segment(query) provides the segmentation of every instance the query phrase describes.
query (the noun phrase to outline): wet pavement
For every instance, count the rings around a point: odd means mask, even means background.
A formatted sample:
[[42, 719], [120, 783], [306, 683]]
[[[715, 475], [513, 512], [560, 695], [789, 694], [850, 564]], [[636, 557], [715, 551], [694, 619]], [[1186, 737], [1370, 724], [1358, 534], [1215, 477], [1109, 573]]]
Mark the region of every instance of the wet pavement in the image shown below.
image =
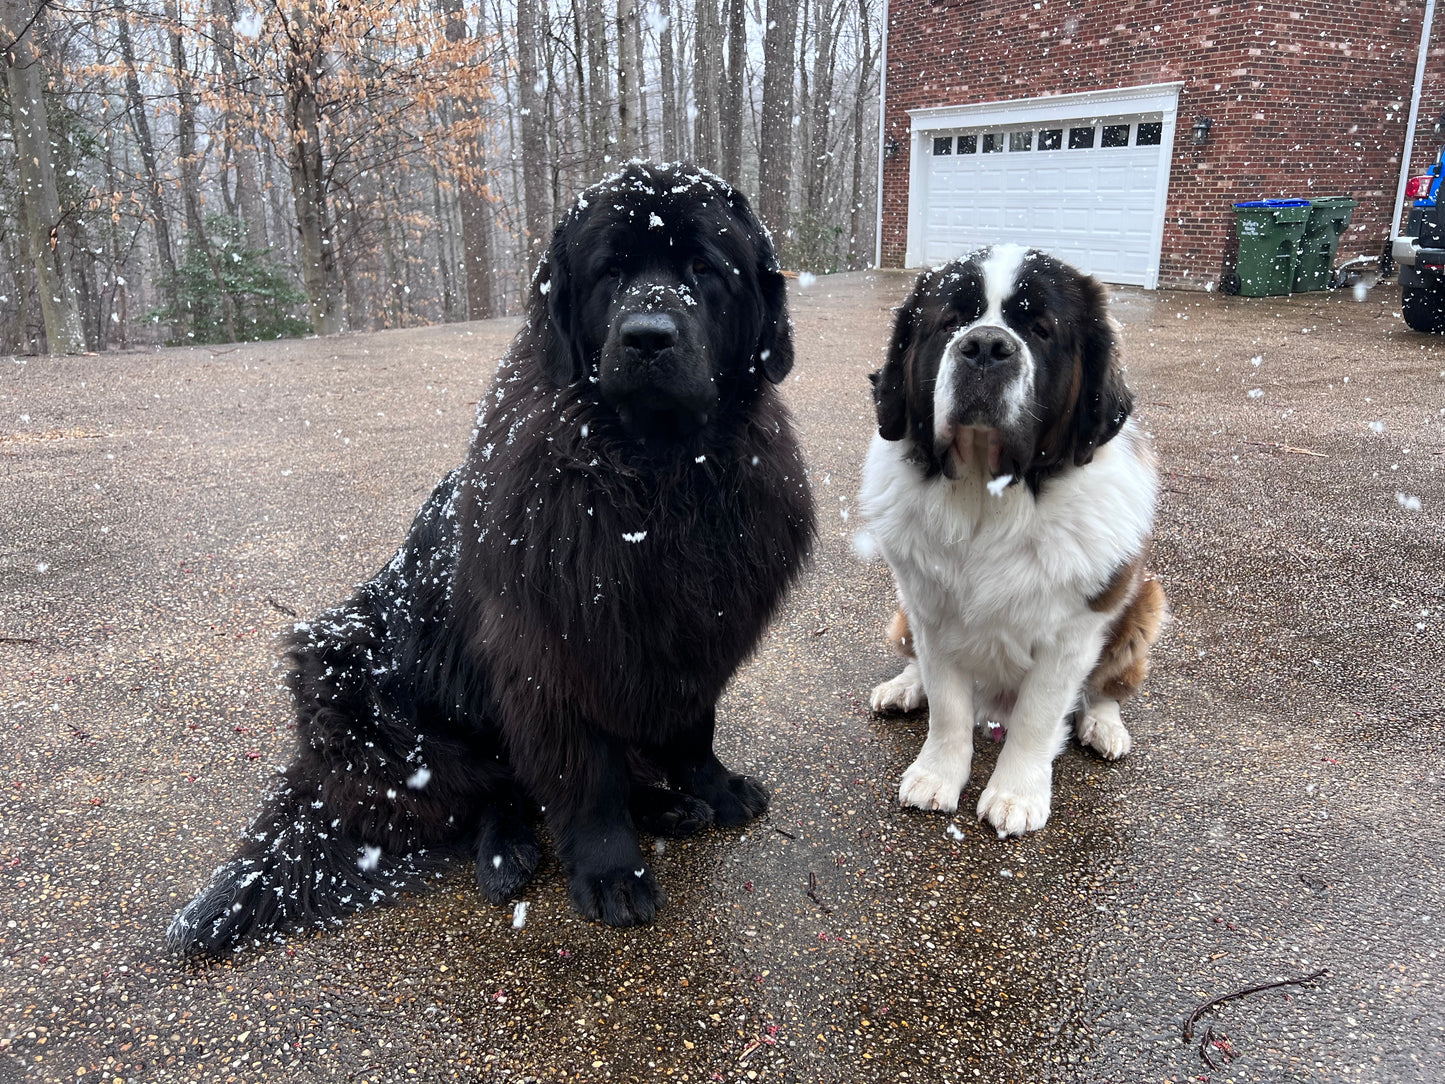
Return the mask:
[[[549, 858], [530, 887], [525, 927], [481, 898], [463, 867], [434, 892], [206, 969], [187, 965], [161, 948], [165, 925], [231, 847], [292, 740], [276, 668], [276, 634], [343, 595], [387, 559], [438, 475], [460, 460], [475, 404], [516, 324], [508, 321], [284, 343], [76, 358], [0, 359], [0, 1081], [1091, 1081], [1445, 1081], [1445, 691], [1445, 343], [1405, 330], [1394, 289], [1267, 300], [1113, 290], [1141, 421], [1157, 439], [1164, 484], [1155, 560], [1175, 612], [1144, 695], [1126, 711], [1135, 751], [1116, 765], [1072, 745], [1055, 765], [1054, 812], [1044, 832], [1003, 843], [968, 815], [997, 753], [985, 739], [958, 818], [899, 811], [895, 787], [926, 731], [926, 717], [872, 718], [865, 691], [896, 670], [881, 635], [893, 601], [886, 572], [853, 556], [854, 496], [873, 417], [866, 384], [909, 276], [881, 273], [821, 278], [793, 294], [800, 360], [789, 386], [822, 515], [816, 563], [721, 707], [721, 755], [775, 788], [768, 821], [665, 846], [654, 866], [671, 899], [655, 927], [621, 931], [590, 925], [571, 912], [558, 866]], [[1206, 1012], [1186, 1043], [1182, 1020], [1207, 998], [1327, 969], [1318, 981], [1251, 994]]]

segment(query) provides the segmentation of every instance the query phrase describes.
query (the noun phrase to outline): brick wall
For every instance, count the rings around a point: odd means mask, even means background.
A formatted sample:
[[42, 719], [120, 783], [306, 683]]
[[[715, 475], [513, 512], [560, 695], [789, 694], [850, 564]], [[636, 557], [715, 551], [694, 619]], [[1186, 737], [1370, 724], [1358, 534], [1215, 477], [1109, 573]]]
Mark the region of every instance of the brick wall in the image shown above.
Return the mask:
[[[890, 0], [888, 11], [887, 99], [884, 137], [899, 141], [898, 158], [884, 163], [882, 249], [884, 266], [901, 266], [905, 257], [910, 143], [907, 110], [1182, 80], [1161, 260], [1161, 287], [1199, 287], [1217, 283], [1234, 241], [1233, 202], [1249, 199], [1349, 195], [1360, 202], [1340, 248], [1341, 257], [1380, 254], [1388, 235], [1413, 85], [1424, 0], [1257, 0], [1215, 4], [1162, 0]], [[1422, 173], [1437, 149], [1430, 126], [1445, 101], [1445, 48], [1431, 47], [1413, 159]], [[1214, 120], [1208, 143], [1196, 148], [1188, 130], [1197, 114]], [[1433, 39], [1445, 41], [1445, 11], [1439, 12]]]

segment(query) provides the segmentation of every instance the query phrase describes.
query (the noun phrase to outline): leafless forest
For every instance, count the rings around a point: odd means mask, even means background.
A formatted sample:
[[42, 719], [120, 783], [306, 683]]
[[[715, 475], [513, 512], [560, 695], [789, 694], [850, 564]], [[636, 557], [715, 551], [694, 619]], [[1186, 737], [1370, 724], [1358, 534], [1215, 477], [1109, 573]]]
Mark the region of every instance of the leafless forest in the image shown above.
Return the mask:
[[0, 353], [77, 353], [163, 342], [219, 342], [474, 319], [516, 311], [537, 249], [574, 193], [632, 156], [692, 159], [742, 186], [771, 226], [788, 267], [820, 272], [867, 263], [873, 247], [881, 0], [408, 0], [266, 0], [254, 8], [244, 0], [0, 0], [5, 77], [0, 87]]

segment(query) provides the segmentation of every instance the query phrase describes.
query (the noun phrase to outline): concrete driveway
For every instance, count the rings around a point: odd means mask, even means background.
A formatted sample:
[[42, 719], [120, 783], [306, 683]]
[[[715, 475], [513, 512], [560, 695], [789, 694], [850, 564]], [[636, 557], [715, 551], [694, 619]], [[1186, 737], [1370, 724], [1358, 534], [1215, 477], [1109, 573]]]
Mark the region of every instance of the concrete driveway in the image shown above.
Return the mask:
[[[1147, 691], [1129, 715], [1136, 751], [1116, 765], [1072, 746], [1055, 765], [1055, 814], [1041, 834], [1003, 843], [971, 819], [899, 811], [895, 786], [926, 731], [925, 717], [871, 718], [865, 691], [895, 670], [880, 633], [892, 605], [887, 573], [852, 556], [854, 494], [873, 415], [865, 384], [910, 277], [884, 272], [824, 278], [793, 292], [800, 360], [787, 390], [799, 418], [824, 525], [815, 565], [720, 711], [723, 756], [776, 788], [769, 822], [665, 846], [655, 865], [672, 901], [654, 928], [616, 932], [576, 918], [552, 860], [529, 888], [526, 927], [482, 901], [464, 867], [434, 893], [212, 968], [191, 968], [160, 948], [163, 927], [229, 849], [292, 740], [275, 664], [277, 631], [337, 599], [387, 559], [438, 474], [460, 460], [475, 404], [516, 324], [507, 321], [255, 346], [0, 363], [0, 1081], [1098, 1081], [1445, 1081], [1445, 792], [1445, 541], [1445, 343], [1405, 331], [1394, 290], [1267, 300], [1115, 290], [1140, 417], [1157, 440], [1165, 481], [1156, 559], [1175, 611]], [[1317, 981], [1250, 994], [1206, 1012], [1187, 1043], [1180, 1024], [1208, 998], [1326, 969]], [[986, 742], [963, 808], [971, 809], [996, 753]]]

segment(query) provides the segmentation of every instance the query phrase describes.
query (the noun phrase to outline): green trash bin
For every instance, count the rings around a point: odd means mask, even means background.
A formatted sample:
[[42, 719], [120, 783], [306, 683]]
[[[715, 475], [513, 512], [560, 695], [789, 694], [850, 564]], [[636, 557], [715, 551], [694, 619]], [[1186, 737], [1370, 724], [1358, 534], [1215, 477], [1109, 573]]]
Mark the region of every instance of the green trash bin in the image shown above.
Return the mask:
[[1237, 272], [1240, 295], [1252, 297], [1288, 295], [1293, 287], [1300, 243], [1303, 237], [1310, 210], [1309, 200], [1264, 200], [1236, 203], [1238, 243]]
[[1331, 287], [1331, 278], [1340, 237], [1348, 227], [1357, 202], [1349, 196], [1311, 200], [1303, 238], [1300, 244], [1293, 285], [1294, 292], [1320, 291]]

